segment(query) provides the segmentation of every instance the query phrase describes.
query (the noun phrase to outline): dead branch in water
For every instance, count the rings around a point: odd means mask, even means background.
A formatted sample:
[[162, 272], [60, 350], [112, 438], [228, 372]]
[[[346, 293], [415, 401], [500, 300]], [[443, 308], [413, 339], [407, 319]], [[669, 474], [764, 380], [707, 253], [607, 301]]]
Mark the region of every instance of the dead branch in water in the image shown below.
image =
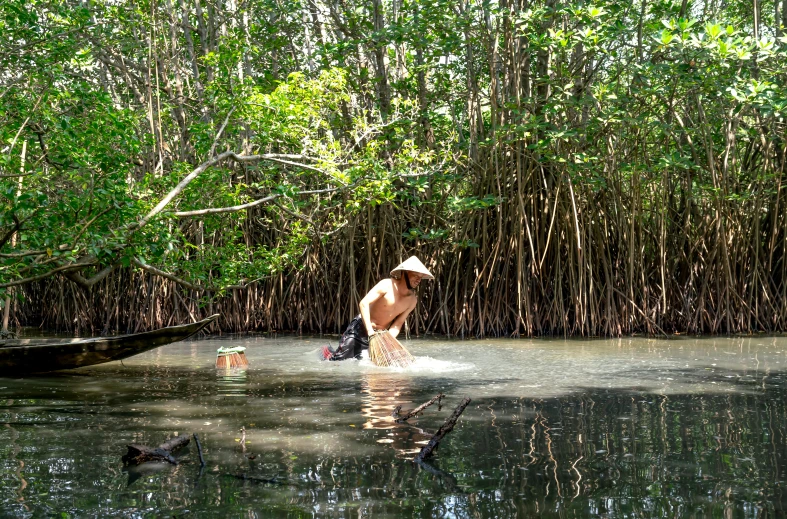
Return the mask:
[[434, 397], [427, 402], [408, 412], [404, 414], [400, 414], [401, 406], [396, 406], [391, 416], [396, 419], [397, 424], [406, 421], [411, 417], [416, 416], [422, 412], [427, 408], [436, 402], [439, 402], [446, 396], [442, 393], [440, 393]]
[[198, 450], [198, 454], [200, 461], [201, 467], [204, 467], [205, 465], [202, 448], [198, 437], [196, 433], [193, 433], [193, 437]]
[[165, 461], [177, 466], [177, 462], [171, 454], [187, 445], [190, 441], [189, 436], [176, 436], [154, 448], [138, 444], [131, 444], [127, 445], [128, 451], [122, 458], [126, 465], [139, 464], [151, 461]]
[[437, 448], [440, 442], [454, 427], [456, 422], [467, 406], [471, 402], [471, 398], [465, 398], [456, 408], [452, 414], [439, 429], [413, 460], [417, 462], [422, 462], [432, 455], [433, 451]]

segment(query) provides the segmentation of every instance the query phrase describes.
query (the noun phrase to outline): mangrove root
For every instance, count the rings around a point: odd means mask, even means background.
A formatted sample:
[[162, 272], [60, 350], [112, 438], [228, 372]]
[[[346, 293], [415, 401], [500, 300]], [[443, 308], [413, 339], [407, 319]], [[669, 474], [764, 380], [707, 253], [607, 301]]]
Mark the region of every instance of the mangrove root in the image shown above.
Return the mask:
[[461, 414], [462, 414], [467, 405], [471, 402], [471, 398], [465, 398], [456, 408], [452, 414], [439, 429], [413, 460], [417, 462], [422, 462], [432, 455], [433, 451], [437, 448], [440, 441], [452, 430]]
[[434, 397], [427, 402], [408, 412], [404, 414], [400, 414], [401, 406], [396, 406], [392, 414], [392, 416], [398, 424], [399, 423], [406, 421], [410, 418], [419, 414], [437, 401], [439, 406], [441, 401], [445, 394], [440, 393]]
[[126, 465], [139, 464], [151, 461], [165, 461], [175, 465], [178, 463], [171, 454], [185, 446], [190, 442], [190, 438], [186, 435], [183, 436], [176, 436], [154, 448], [137, 444], [127, 444], [128, 452], [121, 458]]

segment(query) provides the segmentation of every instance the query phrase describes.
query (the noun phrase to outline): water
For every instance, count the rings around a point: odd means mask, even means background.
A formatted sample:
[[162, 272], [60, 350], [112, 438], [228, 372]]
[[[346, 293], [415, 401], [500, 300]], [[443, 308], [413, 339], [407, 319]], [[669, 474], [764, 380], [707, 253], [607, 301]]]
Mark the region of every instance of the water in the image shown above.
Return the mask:
[[[787, 338], [562, 341], [558, 340], [405, 341], [419, 362], [405, 370], [376, 368], [366, 360], [329, 363], [317, 361], [317, 349], [328, 340], [291, 338], [202, 340], [175, 344], [117, 363], [27, 379], [0, 379], [0, 516], [30, 517], [496, 517], [779, 517], [787, 511], [787, 403]], [[207, 464], [201, 471], [194, 443], [179, 454], [179, 466], [148, 464], [138, 469], [123, 468], [121, 457], [128, 443], [156, 445], [175, 434], [199, 434]], [[426, 467], [410, 461], [465, 395], [474, 399]], [[249, 370], [223, 373], [212, 368], [217, 346], [246, 345]], [[397, 424], [389, 417], [394, 405], [409, 410], [440, 392], [446, 395], [441, 410], [435, 404], [410, 423]]]

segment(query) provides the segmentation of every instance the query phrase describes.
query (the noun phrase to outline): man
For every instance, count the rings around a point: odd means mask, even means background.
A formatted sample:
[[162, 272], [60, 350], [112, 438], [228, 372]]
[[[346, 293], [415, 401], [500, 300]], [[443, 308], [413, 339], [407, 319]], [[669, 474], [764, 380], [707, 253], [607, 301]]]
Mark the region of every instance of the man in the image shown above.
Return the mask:
[[360, 303], [360, 314], [351, 321], [340, 340], [339, 347], [334, 351], [327, 346], [322, 349], [323, 358], [329, 360], [344, 360], [352, 358], [360, 359], [362, 351], [369, 348], [369, 337], [378, 331], [387, 329], [393, 337], [397, 336], [409, 315], [416, 306], [417, 298], [414, 290], [423, 279], [434, 279], [432, 275], [416, 256], [412, 256], [392, 270], [389, 278], [382, 280], [369, 291]]

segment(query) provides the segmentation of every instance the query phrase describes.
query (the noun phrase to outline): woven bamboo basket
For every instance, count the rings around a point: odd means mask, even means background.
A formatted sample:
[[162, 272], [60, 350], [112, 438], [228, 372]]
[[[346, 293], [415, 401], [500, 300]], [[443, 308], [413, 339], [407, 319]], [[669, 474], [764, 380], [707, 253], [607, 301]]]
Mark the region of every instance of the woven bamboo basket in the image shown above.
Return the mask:
[[239, 347], [223, 348], [219, 348], [217, 351], [216, 368], [222, 369], [231, 368], [243, 368], [248, 367], [248, 362], [245, 355], [245, 347]]
[[378, 366], [389, 367], [407, 367], [414, 363], [415, 359], [411, 353], [394, 337], [386, 330], [375, 333], [370, 339], [369, 355], [371, 362]]

